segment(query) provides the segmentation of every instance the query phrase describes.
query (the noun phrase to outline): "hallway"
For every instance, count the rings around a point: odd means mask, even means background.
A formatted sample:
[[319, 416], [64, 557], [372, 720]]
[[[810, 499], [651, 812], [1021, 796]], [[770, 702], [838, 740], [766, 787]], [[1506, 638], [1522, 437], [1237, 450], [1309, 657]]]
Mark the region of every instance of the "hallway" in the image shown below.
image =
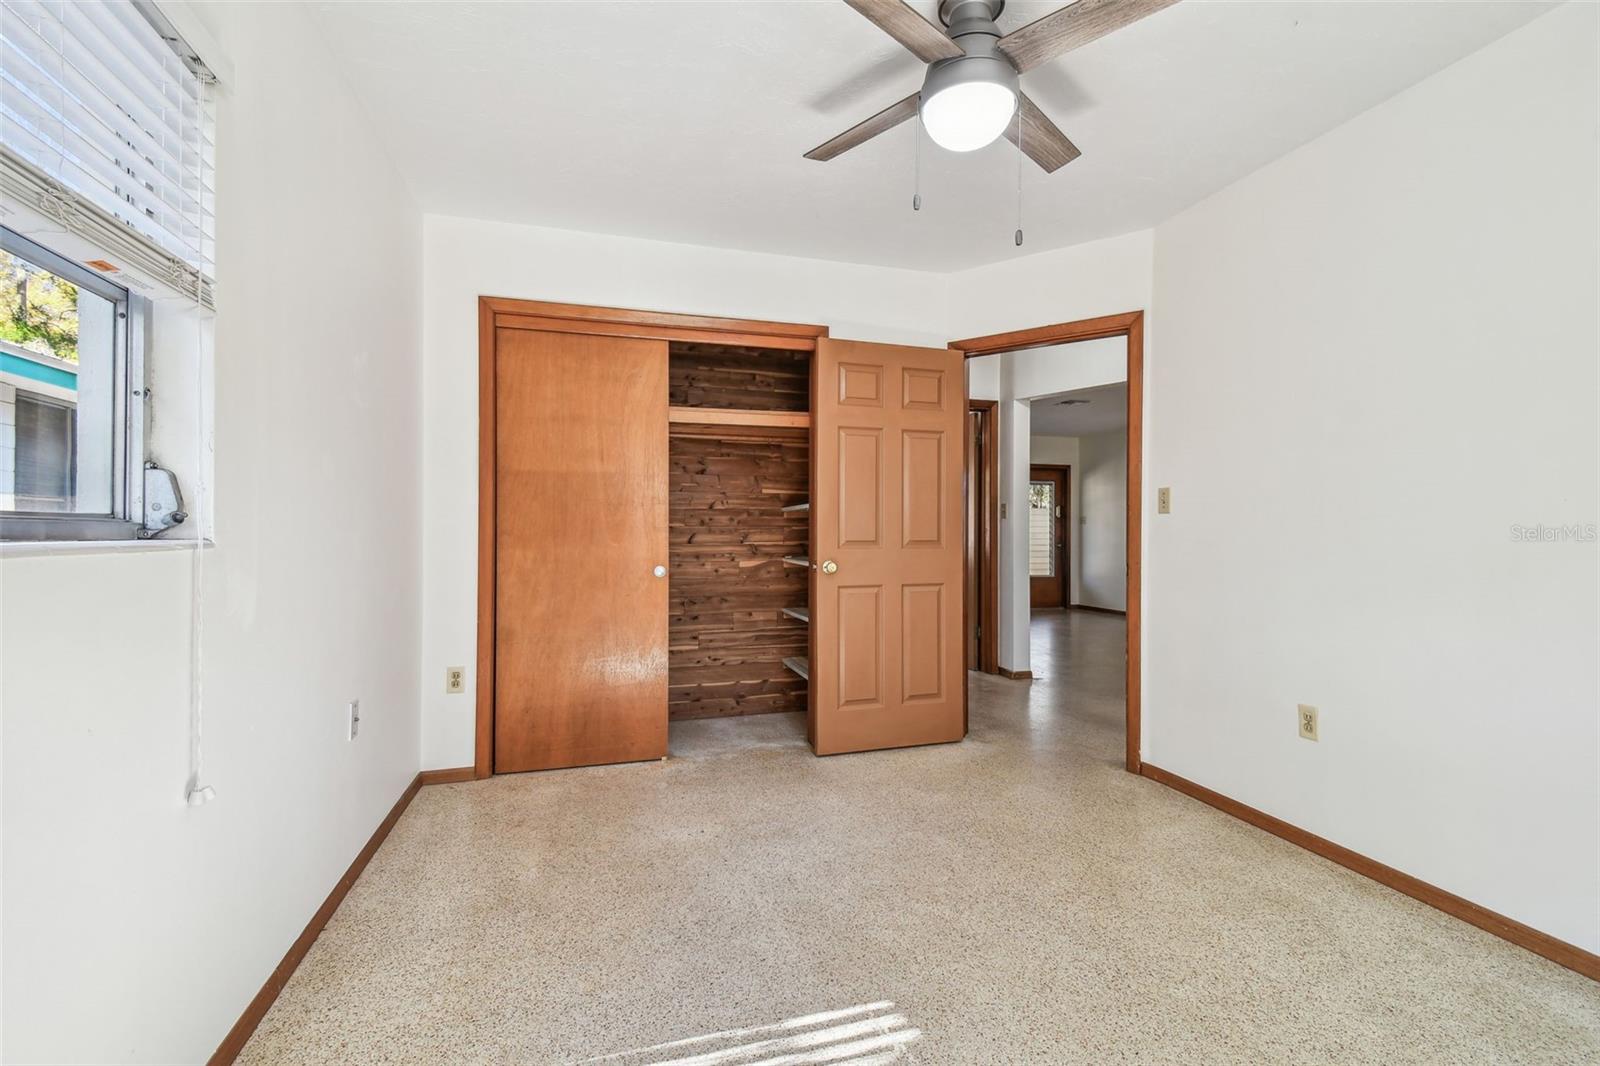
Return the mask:
[[971, 674], [971, 737], [957, 745], [817, 759], [807, 753], [798, 716], [677, 723], [666, 762], [509, 776], [423, 789], [292, 979], [239, 1060], [246, 1063], [573, 1062], [604, 1055], [609, 1062], [1108, 1062], [1576, 1062], [1600, 1057], [1600, 993], [1592, 982], [1122, 769], [1122, 620], [1070, 610], [1035, 616], [1033, 683]]

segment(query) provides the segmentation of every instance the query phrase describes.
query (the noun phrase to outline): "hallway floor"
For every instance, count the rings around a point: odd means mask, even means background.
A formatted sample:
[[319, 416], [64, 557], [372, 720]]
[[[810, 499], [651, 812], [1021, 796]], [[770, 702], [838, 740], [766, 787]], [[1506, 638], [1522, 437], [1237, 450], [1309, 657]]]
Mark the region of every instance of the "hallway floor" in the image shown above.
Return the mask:
[[666, 762], [510, 776], [423, 789], [365, 872], [239, 1058], [242, 1063], [619, 1063], [1014, 1063], [1423, 1063], [1600, 1061], [1600, 986], [1123, 769], [1122, 619], [1057, 610], [1035, 616], [1033, 683], [971, 674], [971, 736], [959, 745], [814, 759], [796, 715], [675, 724]]

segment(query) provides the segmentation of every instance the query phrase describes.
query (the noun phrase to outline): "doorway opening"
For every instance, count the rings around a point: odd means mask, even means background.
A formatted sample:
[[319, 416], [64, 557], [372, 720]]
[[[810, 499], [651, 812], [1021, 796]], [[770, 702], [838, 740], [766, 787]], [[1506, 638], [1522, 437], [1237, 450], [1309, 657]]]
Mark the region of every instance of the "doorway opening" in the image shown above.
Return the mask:
[[[990, 530], [978, 530], [980, 540], [991, 531], [1000, 547], [997, 580], [976, 583], [976, 614], [992, 610], [1003, 621], [997, 626], [999, 674], [1016, 678], [1030, 678], [1031, 613], [1035, 576], [1044, 577], [1043, 596], [1053, 576], [1062, 605], [1124, 614], [1125, 770], [1140, 773], [1141, 539], [1142, 517], [1143, 311], [1133, 312], [955, 341], [949, 346], [972, 358], [1029, 352], [1025, 367], [1019, 362], [990, 383], [995, 396], [998, 445], [982, 460], [983, 469], [968, 481], [988, 479], [998, 487], [999, 513]], [[1072, 472], [1039, 493], [1052, 521], [1039, 520], [1042, 568], [1055, 573], [1035, 575], [1030, 564], [1034, 483], [1029, 431], [1032, 400], [1110, 385], [1123, 389], [1121, 454], [1117, 456], [1123, 498], [1120, 595], [1107, 604], [1086, 598], [1082, 537], [1070, 538], [1073, 531], [1083, 529], [1083, 509], [1072, 507]], [[1070, 361], [1099, 363], [1100, 373], [1073, 384], [1042, 387], [1039, 373]], [[1119, 350], [1075, 343], [1120, 338]], [[1084, 479], [1080, 470], [1076, 492], [1081, 500]], [[1075, 464], [1040, 462], [1041, 468]], [[1081, 542], [1076, 556], [1070, 546], [1073, 540]], [[1063, 528], [1055, 508], [1069, 521]]]

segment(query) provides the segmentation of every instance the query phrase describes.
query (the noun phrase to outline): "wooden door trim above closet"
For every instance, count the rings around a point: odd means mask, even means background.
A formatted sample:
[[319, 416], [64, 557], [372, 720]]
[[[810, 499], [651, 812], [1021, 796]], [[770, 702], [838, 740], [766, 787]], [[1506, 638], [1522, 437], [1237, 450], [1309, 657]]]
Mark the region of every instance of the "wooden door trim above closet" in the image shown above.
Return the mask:
[[721, 344], [814, 352], [818, 339], [829, 336], [827, 326], [753, 320], [479, 296], [479, 506], [475, 745], [474, 774], [481, 779], [492, 775], [495, 687], [496, 473], [496, 331], [504, 328]]
[[815, 350], [816, 340], [829, 334], [826, 326], [750, 320], [489, 297], [480, 297], [480, 304], [494, 314], [496, 327], [557, 332], [566, 332], [753, 346], [771, 349]]

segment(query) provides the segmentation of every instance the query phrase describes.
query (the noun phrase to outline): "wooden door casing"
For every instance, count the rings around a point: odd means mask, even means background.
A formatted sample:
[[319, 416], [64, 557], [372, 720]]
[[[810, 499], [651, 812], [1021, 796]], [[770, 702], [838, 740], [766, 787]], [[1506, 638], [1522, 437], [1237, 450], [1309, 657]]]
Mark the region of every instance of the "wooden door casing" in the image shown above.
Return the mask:
[[982, 465], [981, 439], [983, 416], [981, 412], [969, 408], [966, 417], [964, 444], [965, 461], [964, 498], [965, 543], [964, 552], [965, 579], [964, 584], [966, 609], [963, 616], [965, 664], [968, 671], [981, 669], [980, 615], [972, 608], [982, 602], [981, 586], [980, 548], [982, 529], [981, 475]]
[[818, 755], [960, 740], [965, 733], [964, 557], [962, 476], [966, 411], [964, 365], [960, 352], [822, 339], [813, 366], [813, 567], [835, 562], [838, 572], [813, 571], [812, 741]]
[[970, 668], [991, 674], [998, 674], [997, 604], [999, 503], [998, 496], [998, 401], [968, 397], [968, 416], [977, 420], [976, 436], [970, 449], [976, 453], [969, 459], [966, 475], [966, 487], [970, 512], [968, 516], [968, 597], [965, 609], [967, 630], [977, 636], [977, 656]]
[[661, 758], [667, 749], [668, 581], [652, 572], [668, 561], [668, 485], [667, 348], [666, 341], [501, 328], [496, 333], [496, 507], [494, 772], [502, 773]]

